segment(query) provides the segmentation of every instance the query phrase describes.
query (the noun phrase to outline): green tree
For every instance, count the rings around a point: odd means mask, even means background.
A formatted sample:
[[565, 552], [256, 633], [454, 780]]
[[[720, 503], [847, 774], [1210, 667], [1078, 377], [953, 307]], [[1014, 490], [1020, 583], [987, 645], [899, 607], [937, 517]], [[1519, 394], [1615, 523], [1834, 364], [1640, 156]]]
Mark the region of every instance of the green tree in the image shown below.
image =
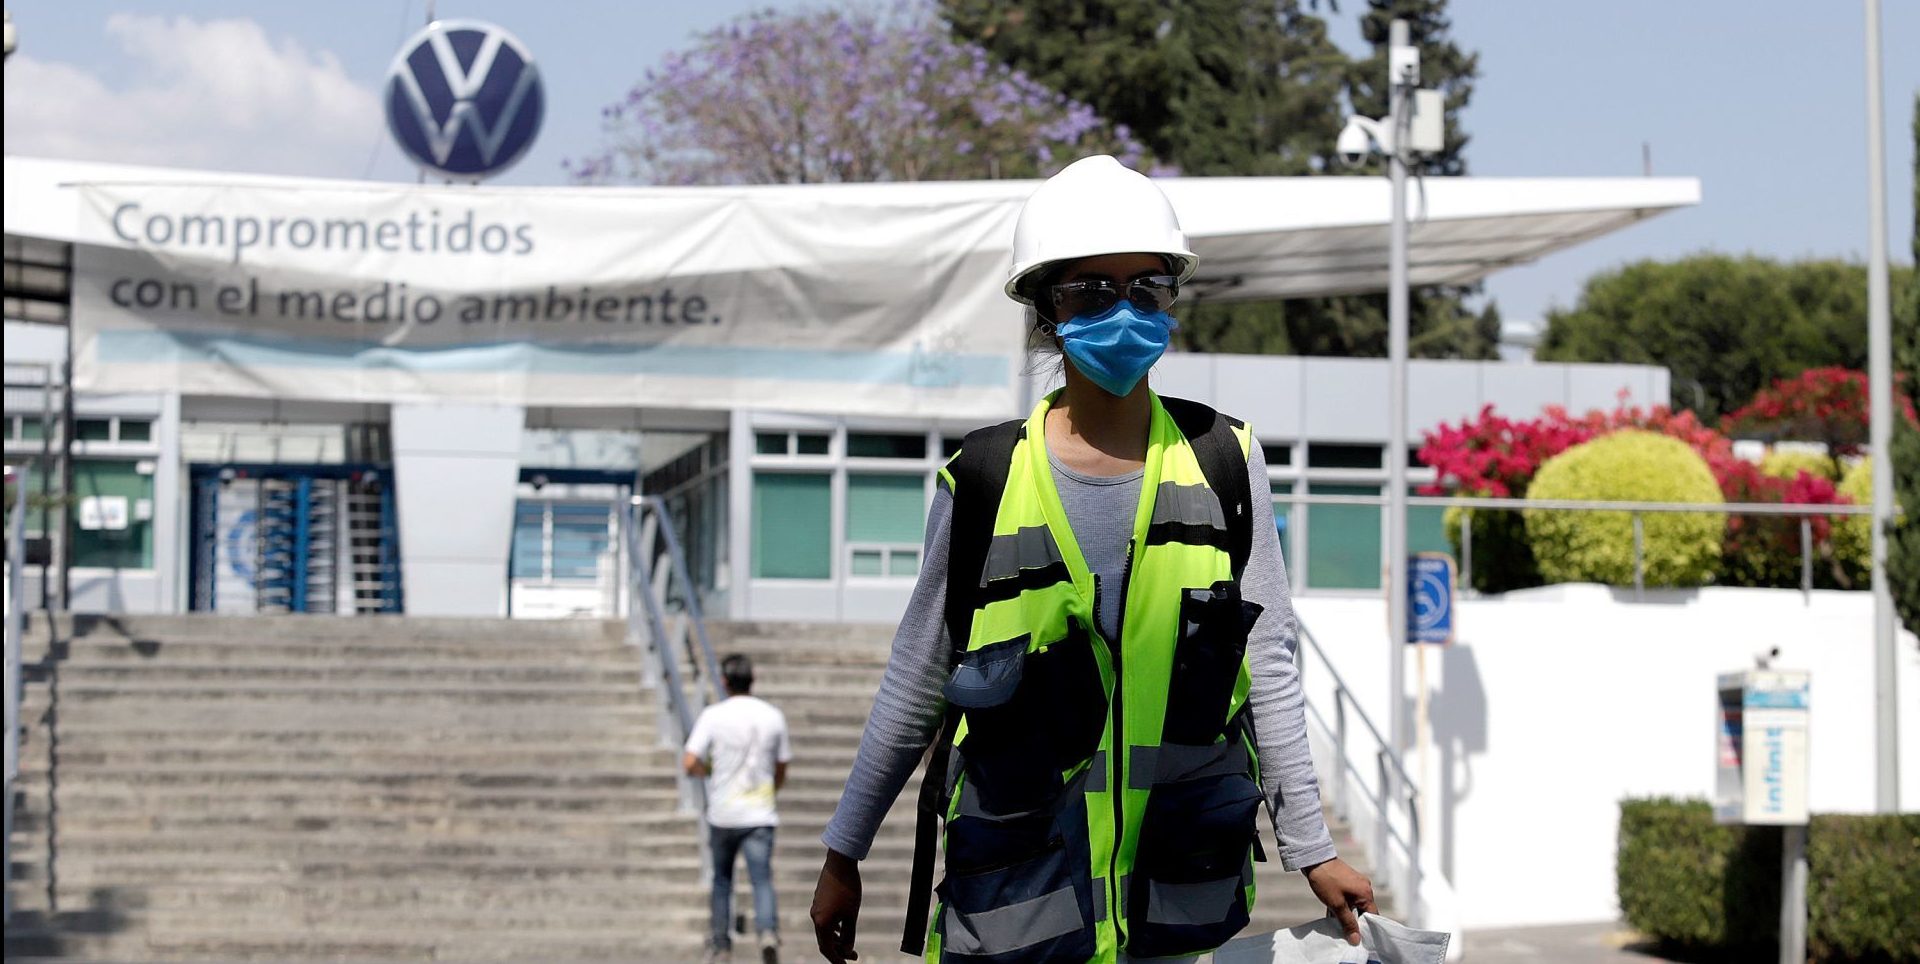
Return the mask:
[[[1903, 520], [1889, 531], [1888, 573], [1897, 609], [1906, 628], [1920, 635], [1920, 431], [1903, 420], [1895, 420], [1892, 455], [1895, 495], [1904, 512]], [[1896, 384], [1920, 409], [1920, 281], [1910, 277], [1894, 313], [1894, 368], [1906, 378]], [[1920, 95], [1915, 96], [1912, 132], [1916, 149], [1912, 186], [1915, 216], [1911, 253], [1916, 265], [1920, 265]]]
[[1341, 100], [1349, 60], [1328, 37], [1326, 23], [1295, 0], [1193, 0], [1172, 4], [1139, 0], [941, 0], [940, 9], [957, 39], [976, 44], [1025, 75], [1090, 105], [1098, 115], [1130, 129], [1155, 157], [1172, 162], [1187, 175], [1300, 175], [1325, 168], [1342, 121]]
[[[1641, 261], [1589, 278], [1573, 309], [1550, 311], [1537, 358], [1553, 361], [1645, 363], [1665, 366], [1673, 373], [1672, 394], [1676, 407], [1691, 409], [1709, 422], [1745, 403], [1759, 388], [1812, 367], [1865, 368], [1865, 266], [1831, 260], [1782, 263], [1765, 258], [1704, 254], [1669, 262]], [[1913, 275], [1911, 268], [1895, 268], [1894, 289], [1904, 297]]]
[[[943, 14], [958, 39], [978, 44], [1013, 68], [1074, 98], [1137, 137], [1151, 153], [1189, 175], [1310, 175], [1333, 173], [1332, 148], [1344, 119], [1343, 101], [1359, 67], [1332, 43], [1318, 3], [1298, 0], [1201, 0], [1172, 4], [1132, 0], [940, 0]], [[1386, 314], [1383, 294], [1237, 304], [1184, 302], [1175, 344], [1186, 350], [1379, 357], [1386, 353]], [[1373, 0], [1364, 16], [1379, 23], [1372, 69], [1384, 78], [1385, 23], [1403, 10], [1416, 20], [1412, 39], [1423, 49], [1423, 82], [1449, 91], [1449, 148], [1423, 170], [1452, 174], [1464, 170], [1457, 116], [1469, 96], [1476, 63], [1448, 40], [1443, 0]], [[1419, 289], [1413, 292], [1409, 349], [1418, 357], [1497, 358], [1498, 316], [1464, 308], [1465, 289]]]
[[1416, 165], [1417, 172], [1442, 175], [1465, 175], [1467, 168], [1463, 150], [1469, 139], [1460, 125], [1460, 114], [1468, 104], [1478, 72], [1478, 55], [1461, 50], [1450, 38], [1451, 23], [1446, 14], [1446, 0], [1369, 0], [1367, 11], [1361, 16], [1362, 35], [1374, 48], [1371, 56], [1351, 63], [1347, 90], [1356, 113], [1377, 118], [1388, 114], [1386, 79], [1388, 73], [1387, 46], [1391, 21], [1399, 18], [1408, 22], [1410, 41], [1421, 51], [1420, 87], [1441, 91], [1445, 102], [1445, 148], [1424, 158]]

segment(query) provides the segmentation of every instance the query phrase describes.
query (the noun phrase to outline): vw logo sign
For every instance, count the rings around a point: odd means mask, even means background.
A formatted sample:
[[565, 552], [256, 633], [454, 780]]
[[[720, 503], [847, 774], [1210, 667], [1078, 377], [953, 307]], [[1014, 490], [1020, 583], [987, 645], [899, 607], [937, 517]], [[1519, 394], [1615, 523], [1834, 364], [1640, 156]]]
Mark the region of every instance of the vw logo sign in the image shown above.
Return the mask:
[[544, 115], [544, 94], [538, 70], [527, 48], [503, 28], [480, 21], [452, 20], [433, 22], [406, 42], [390, 68], [385, 100], [387, 126], [401, 150], [425, 170], [455, 180], [477, 180], [500, 173], [519, 160], [535, 140]]

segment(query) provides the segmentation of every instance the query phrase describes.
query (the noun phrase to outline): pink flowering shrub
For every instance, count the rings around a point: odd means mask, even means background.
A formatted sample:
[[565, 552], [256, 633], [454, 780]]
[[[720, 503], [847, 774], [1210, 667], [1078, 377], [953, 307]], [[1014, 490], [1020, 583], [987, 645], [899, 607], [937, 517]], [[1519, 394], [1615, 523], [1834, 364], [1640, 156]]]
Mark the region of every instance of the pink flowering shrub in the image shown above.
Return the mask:
[[[1815, 504], [1844, 504], [1851, 501], [1829, 480], [1803, 472], [1791, 480], [1766, 476], [1757, 465], [1735, 456], [1729, 436], [1704, 423], [1691, 411], [1628, 405], [1624, 397], [1613, 411], [1594, 410], [1576, 418], [1558, 406], [1549, 406], [1535, 419], [1512, 419], [1486, 406], [1476, 418], [1455, 425], [1443, 424], [1426, 433], [1418, 458], [1437, 472], [1437, 482], [1421, 488], [1421, 494], [1520, 497], [1543, 462], [1581, 443], [1622, 430], [1640, 430], [1668, 436], [1687, 444], [1706, 461], [1727, 502]], [[1800, 580], [1800, 529], [1797, 517], [1729, 516], [1723, 552], [1722, 585], [1797, 586]], [[1477, 509], [1473, 514], [1474, 587], [1493, 593], [1542, 583], [1517, 511]], [[1816, 585], [1846, 587], [1858, 584], [1857, 575], [1834, 555], [1831, 516], [1813, 517]], [[1459, 512], [1448, 512], [1448, 532], [1458, 556], [1462, 546]], [[1808, 411], [1825, 411], [1820, 404]]]

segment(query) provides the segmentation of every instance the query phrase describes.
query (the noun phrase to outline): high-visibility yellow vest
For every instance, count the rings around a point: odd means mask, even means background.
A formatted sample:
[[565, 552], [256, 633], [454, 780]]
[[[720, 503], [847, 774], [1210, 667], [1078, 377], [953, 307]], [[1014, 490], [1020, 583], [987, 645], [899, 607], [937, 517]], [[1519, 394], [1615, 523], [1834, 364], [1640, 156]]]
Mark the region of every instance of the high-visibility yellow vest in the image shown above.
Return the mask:
[[[1259, 606], [1242, 602], [1229, 553], [1229, 522], [1189, 442], [1157, 396], [1123, 584], [1096, 588], [1059, 500], [1044, 439], [1051, 396], [1035, 408], [1014, 448], [978, 584], [969, 637], [945, 693], [960, 717], [951, 740], [945, 834], [946, 871], [926, 945], [926, 959], [954, 964], [1059, 961], [1112, 962], [1122, 948], [1133, 959], [1205, 952], [1227, 941], [1247, 923], [1254, 897], [1252, 862], [1258, 850], [1255, 816], [1262, 797], [1252, 735], [1240, 716], [1250, 687], [1244, 647]], [[1108, 641], [1096, 629], [1096, 591], [1121, 593], [1122, 638]], [[1233, 429], [1244, 460], [1251, 434], [1237, 424]]]

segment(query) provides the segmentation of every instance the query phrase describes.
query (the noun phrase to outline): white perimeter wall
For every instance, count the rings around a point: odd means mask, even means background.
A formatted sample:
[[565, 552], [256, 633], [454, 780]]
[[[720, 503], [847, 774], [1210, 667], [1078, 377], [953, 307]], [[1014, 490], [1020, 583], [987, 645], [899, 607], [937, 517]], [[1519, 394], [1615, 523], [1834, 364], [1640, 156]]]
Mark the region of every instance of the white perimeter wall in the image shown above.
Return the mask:
[[[1620, 799], [1657, 794], [1706, 798], [1712, 792], [1715, 761], [1715, 675], [1751, 666], [1752, 654], [1777, 644], [1784, 652], [1778, 665], [1811, 670], [1811, 804], [1816, 813], [1871, 812], [1875, 800], [1873, 651], [1870, 594], [1726, 588], [1648, 592], [1640, 602], [1629, 589], [1570, 584], [1457, 604], [1458, 643], [1427, 653], [1427, 678], [1432, 687], [1433, 763], [1422, 789], [1436, 793], [1431, 817], [1443, 870], [1457, 892], [1459, 921], [1467, 928], [1616, 919], [1614, 866]], [[1383, 604], [1375, 599], [1308, 596], [1295, 601], [1299, 614], [1374, 721], [1386, 729], [1387, 661]], [[1904, 632], [1899, 639], [1902, 810], [1920, 810], [1920, 644]], [[1331, 681], [1318, 660], [1302, 656], [1309, 701], [1331, 717]], [[1315, 757], [1326, 786], [1333, 753], [1323, 733], [1315, 733]], [[1409, 656], [1407, 670], [1409, 708], [1418, 667]]]

